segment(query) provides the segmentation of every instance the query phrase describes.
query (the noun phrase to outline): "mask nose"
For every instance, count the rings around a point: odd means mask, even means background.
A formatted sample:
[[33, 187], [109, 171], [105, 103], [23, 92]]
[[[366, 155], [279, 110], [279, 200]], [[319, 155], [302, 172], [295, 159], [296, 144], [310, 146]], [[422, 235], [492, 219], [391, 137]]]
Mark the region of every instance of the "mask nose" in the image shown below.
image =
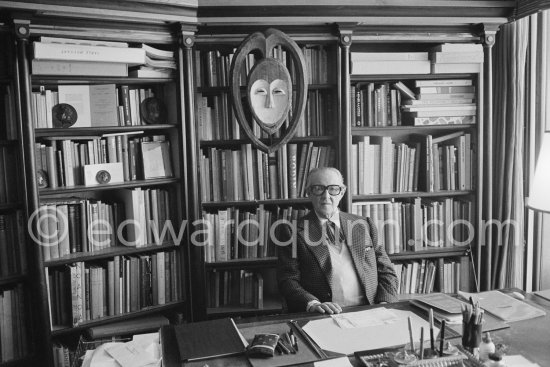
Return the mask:
[[272, 93], [273, 92], [269, 91], [266, 96], [266, 99], [265, 108], [274, 108], [273, 100], [272, 95]]

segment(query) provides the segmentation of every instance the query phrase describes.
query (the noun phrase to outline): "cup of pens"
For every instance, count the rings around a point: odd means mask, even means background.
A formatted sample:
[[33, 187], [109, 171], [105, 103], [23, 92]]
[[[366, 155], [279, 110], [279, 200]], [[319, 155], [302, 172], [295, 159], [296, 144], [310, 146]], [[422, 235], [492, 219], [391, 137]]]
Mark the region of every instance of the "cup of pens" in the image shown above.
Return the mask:
[[484, 310], [481, 309], [478, 304], [471, 303], [470, 305], [463, 305], [462, 310], [463, 319], [462, 338], [462, 346], [475, 355], [478, 348], [481, 342], [482, 336], [482, 327]]

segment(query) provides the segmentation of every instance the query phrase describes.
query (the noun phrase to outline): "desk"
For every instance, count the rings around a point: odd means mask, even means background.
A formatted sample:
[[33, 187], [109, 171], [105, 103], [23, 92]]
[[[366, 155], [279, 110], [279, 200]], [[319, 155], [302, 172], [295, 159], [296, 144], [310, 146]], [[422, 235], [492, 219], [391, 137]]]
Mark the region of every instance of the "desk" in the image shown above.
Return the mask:
[[[525, 301], [545, 310], [548, 314], [543, 317], [512, 323], [510, 328], [496, 331], [491, 333], [495, 342], [510, 345], [509, 355], [520, 354], [532, 361], [538, 363], [541, 367], [550, 366], [550, 302], [533, 294], [527, 294]], [[235, 320], [239, 327], [247, 328], [261, 326], [291, 320], [311, 320], [326, 317], [322, 315], [314, 315], [310, 313], [300, 313], [298, 314], [288, 314], [249, 319]], [[245, 356], [236, 356], [228, 358], [220, 358], [183, 364], [187, 367], [203, 367], [206, 363], [210, 367], [249, 366]], [[416, 312], [420, 312], [406, 301], [402, 301], [391, 304], [370, 306], [350, 307], [344, 311], [356, 311], [379, 307], [411, 310]], [[177, 353], [169, 353], [170, 355], [164, 356], [163, 367], [178, 367], [182, 366], [178, 361]], [[172, 334], [163, 340], [163, 350], [177, 351], [176, 341]], [[350, 360], [353, 365], [358, 365], [351, 355]], [[505, 293], [515, 290], [506, 290]]]

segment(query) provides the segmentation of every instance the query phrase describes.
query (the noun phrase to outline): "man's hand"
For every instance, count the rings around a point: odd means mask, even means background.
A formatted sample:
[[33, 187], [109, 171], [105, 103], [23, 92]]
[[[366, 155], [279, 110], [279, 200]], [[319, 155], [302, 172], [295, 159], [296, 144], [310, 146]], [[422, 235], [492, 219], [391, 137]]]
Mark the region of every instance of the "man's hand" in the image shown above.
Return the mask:
[[342, 312], [342, 308], [336, 303], [332, 302], [326, 302], [322, 303], [316, 304], [310, 307], [308, 311], [311, 312], [317, 312], [322, 314], [326, 313], [331, 314], [337, 314]]

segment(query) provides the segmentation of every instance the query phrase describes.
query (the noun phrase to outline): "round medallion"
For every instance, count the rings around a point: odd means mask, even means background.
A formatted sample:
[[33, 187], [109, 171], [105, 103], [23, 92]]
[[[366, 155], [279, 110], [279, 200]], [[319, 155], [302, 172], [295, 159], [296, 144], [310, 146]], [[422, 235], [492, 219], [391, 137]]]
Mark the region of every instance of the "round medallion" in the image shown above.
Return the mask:
[[52, 120], [54, 128], [66, 128], [70, 127], [75, 124], [78, 118], [77, 112], [75, 108], [69, 104], [65, 103], [61, 103], [56, 105], [52, 108]]
[[96, 177], [96, 181], [100, 184], [105, 184], [110, 182], [111, 178], [111, 176], [109, 172], [105, 170], [101, 170], [97, 172]]
[[150, 124], [159, 124], [166, 123], [166, 109], [163, 103], [160, 99], [154, 97], [150, 97], [143, 100], [140, 105], [140, 113], [145, 123]]

